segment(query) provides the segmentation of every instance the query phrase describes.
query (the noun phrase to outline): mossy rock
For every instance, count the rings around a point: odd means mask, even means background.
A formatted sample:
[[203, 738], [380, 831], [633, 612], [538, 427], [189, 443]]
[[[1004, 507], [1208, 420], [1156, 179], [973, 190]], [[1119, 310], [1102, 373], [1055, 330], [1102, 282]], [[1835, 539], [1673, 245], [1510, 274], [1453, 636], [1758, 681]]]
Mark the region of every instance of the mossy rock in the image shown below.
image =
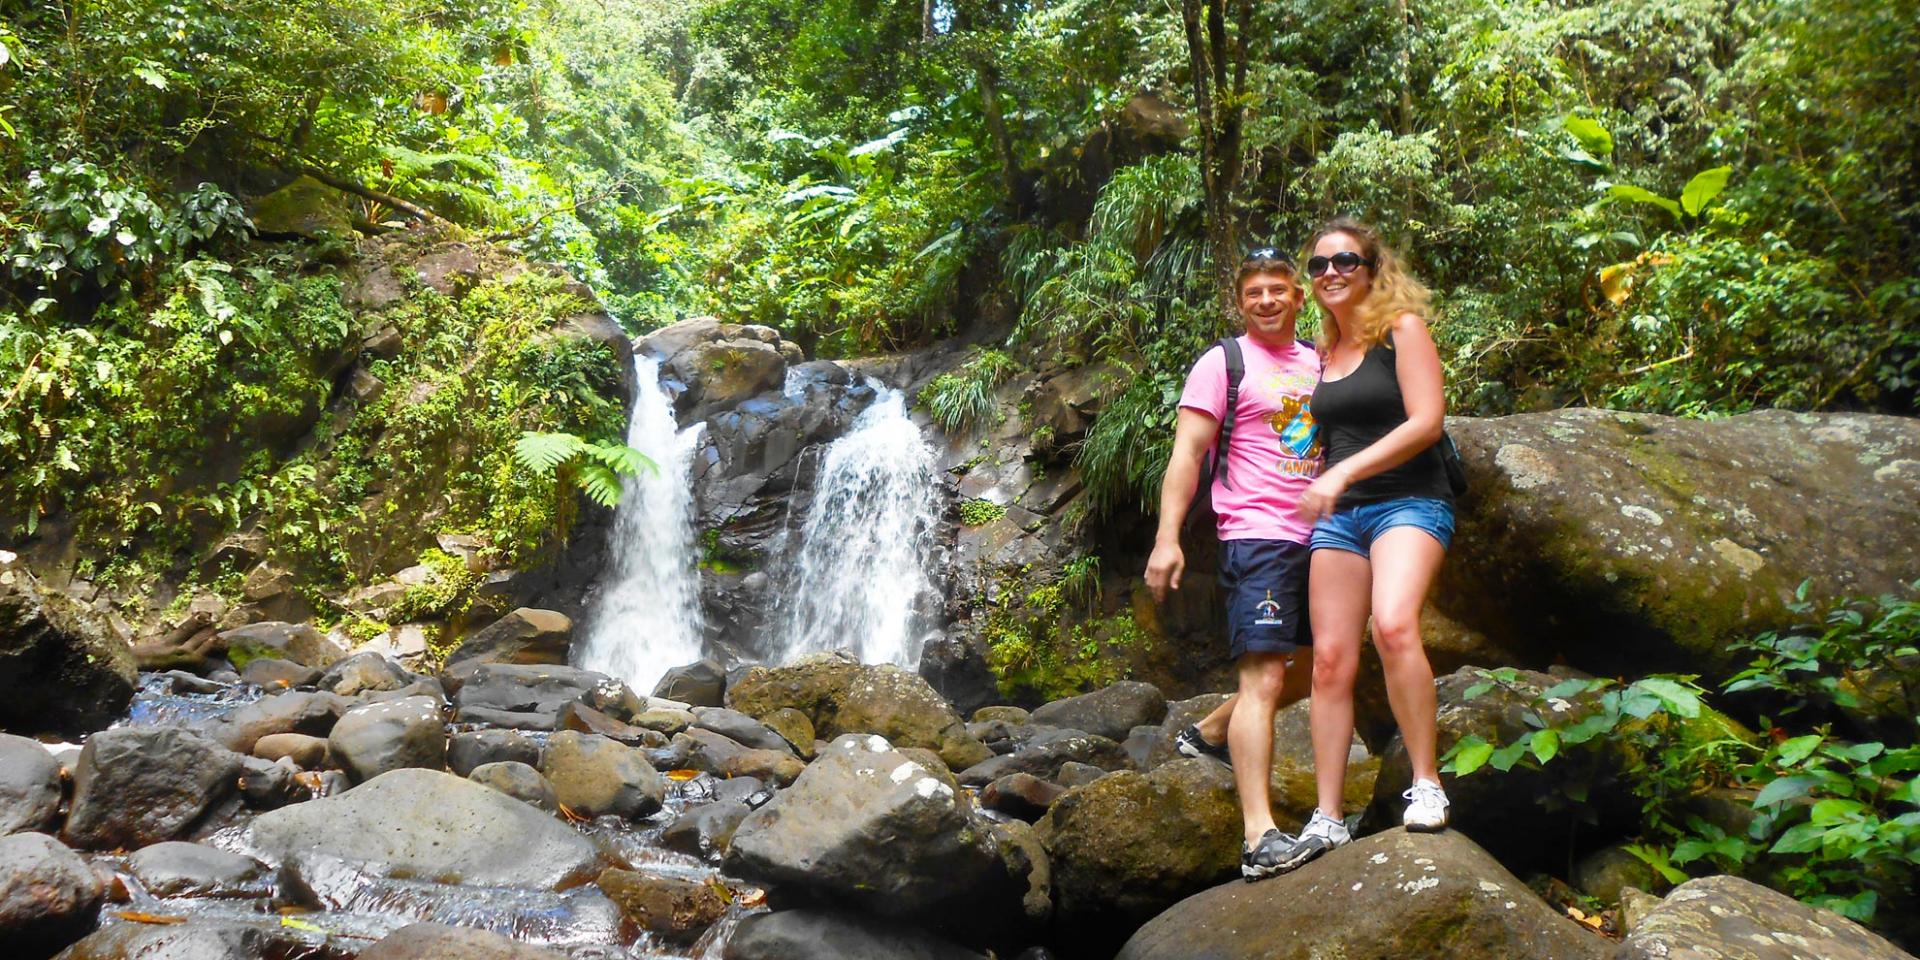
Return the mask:
[[302, 175], [287, 185], [257, 200], [253, 206], [251, 217], [257, 230], [268, 237], [302, 237], [318, 240], [351, 240], [356, 236], [351, 210], [352, 199], [344, 192], [321, 183], [310, 176]]

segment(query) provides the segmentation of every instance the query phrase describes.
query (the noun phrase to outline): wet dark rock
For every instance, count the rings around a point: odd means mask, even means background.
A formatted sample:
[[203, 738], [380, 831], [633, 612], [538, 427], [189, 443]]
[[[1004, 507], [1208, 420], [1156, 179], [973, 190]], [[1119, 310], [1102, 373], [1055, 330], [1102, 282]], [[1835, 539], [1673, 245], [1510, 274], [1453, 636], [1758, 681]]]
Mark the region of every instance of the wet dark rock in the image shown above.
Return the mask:
[[724, 859], [728, 873], [814, 899], [891, 916], [948, 924], [964, 918], [971, 936], [990, 936], [997, 921], [1019, 911], [1019, 894], [994, 843], [974, 817], [964, 796], [876, 736], [842, 736], [792, 785], [742, 822]]
[[328, 765], [329, 753], [328, 739], [295, 733], [269, 735], [259, 739], [253, 746], [252, 756], [271, 762], [286, 758], [302, 769], [319, 769]]
[[724, 703], [725, 672], [716, 660], [704, 659], [694, 663], [669, 669], [655, 686], [652, 696], [678, 701], [695, 706], [720, 706]]
[[1055, 801], [1035, 828], [1050, 861], [1056, 924], [1096, 943], [1090, 952], [1113, 948], [1132, 929], [1183, 898], [1237, 875], [1242, 832], [1239, 807], [1230, 770], [1209, 758], [1169, 762], [1148, 774], [1120, 771], [1068, 792]]
[[559, 807], [556, 793], [550, 782], [535, 768], [525, 763], [514, 761], [501, 761], [478, 765], [467, 775], [469, 780], [485, 785], [550, 813], [558, 813]]
[[1122, 748], [1137, 769], [1146, 770], [1152, 766], [1150, 759], [1155, 746], [1161, 740], [1163, 733], [1159, 726], [1151, 725], [1145, 725], [1132, 728], [1121, 742]]
[[167, 680], [166, 689], [173, 694], [189, 694], [212, 695], [224, 692], [227, 688], [227, 684], [218, 680], [202, 676], [183, 670], [169, 670], [158, 675]]
[[694, 726], [715, 732], [750, 748], [793, 753], [793, 749], [787, 739], [762, 722], [737, 711], [719, 707], [696, 707], [691, 711], [695, 718]]
[[254, 659], [266, 658], [284, 660], [310, 667], [326, 668], [343, 658], [345, 653], [316, 628], [308, 624], [277, 621], [264, 621], [221, 632], [219, 642], [227, 652], [228, 660], [243, 670]]
[[1657, 958], [1716, 957], [1725, 960], [1797, 960], [1813, 956], [1822, 960], [1912, 960], [1911, 955], [1874, 933], [1837, 914], [1804, 904], [1771, 889], [1732, 876], [1715, 876], [1688, 881], [1670, 891], [1662, 901], [1637, 920], [1612, 960], [1653, 960]]
[[1107, 775], [1111, 771], [1095, 766], [1075, 761], [1068, 761], [1061, 766], [1053, 781], [1062, 787], [1070, 789], [1093, 782]]
[[0, 942], [9, 947], [9, 956], [45, 957], [78, 939], [92, 926], [103, 895], [103, 885], [84, 859], [48, 835], [36, 833], [19, 833], [0, 838]]
[[[270, 761], [248, 756], [240, 756], [242, 771], [237, 783], [240, 796], [245, 805], [254, 809], [274, 809], [284, 805], [309, 799], [315, 793], [310, 786], [302, 781], [303, 774], [288, 760]], [[336, 770], [327, 772], [342, 776]]]
[[784, 667], [755, 667], [727, 689], [728, 706], [751, 716], [763, 716], [785, 706], [807, 714], [821, 738], [837, 738], [845, 734], [874, 734], [902, 747], [925, 747], [937, 751], [950, 768], [962, 769], [990, 757], [991, 751], [968, 733], [956, 710], [919, 676], [891, 665], [864, 665], [829, 653], [808, 658]]
[[[299, 588], [298, 578], [290, 570], [269, 562], [261, 562], [249, 571], [242, 583], [241, 592], [244, 603], [239, 612], [244, 622], [268, 622], [301, 624], [315, 617], [316, 610]], [[317, 405], [309, 404], [289, 415], [269, 412], [266, 422], [257, 425], [263, 433], [290, 437], [303, 431], [318, 412]]]
[[1025, 724], [1031, 721], [1030, 711], [1020, 707], [1007, 705], [982, 706], [973, 712], [971, 720], [976, 723], [991, 723], [997, 721], [1013, 724]]
[[291, 930], [269, 928], [265, 921], [254, 923], [198, 918], [179, 924], [157, 925], [134, 922], [117, 922], [101, 928], [59, 955], [58, 960], [253, 960], [306, 954], [311, 947]]
[[1015, 773], [989, 783], [980, 793], [980, 801], [983, 806], [1029, 822], [1039, 819], [1054, 802], [1066, 792], [1066, 788], [1026, 773]]
[[739, 776], [716, 781], [711, 792], [711, 800], [718, 801], [735, 800], [745, 802], [756, 808], [761, 805], [773, 795], [773, 791], [766, 783], [755, 777], [749, 776]]
[[0, 732], [0, 836], [25, 831], [49, 831], [54, 827], [62, 797], [61, 764], [36, 741]]
[[748, 749], [729, 758], [721, 764], [720, 775], [729, 778], [749, 778], [771, 782], [782, 788], [789, 786], [806, 769], [806, 763], [787, 751]]
[[559, 717], [559, 725], [561, 729], [604, 736], [630, 746], [649, 747], [664, 746], [668, 741], [667, 736], [657, 731], [626, 723], [583, 703], [575, 702], [562, 707]]
[[694, 718], [691, 712], [683, 710], [652, 708], [637, 715], [630, 721], [633, 725], [659, 732], [669, 737], [684, 731], [693, 724]]
[[309, 687], [315, 685], [323, 673], [322, 669], [272, 657], [260, 657], [248, 661], [239, 674], [243, 682], [271, 689], [288, 689], [296, 687]]
[[1581, 892], [1605, 904], [1619, 903], [1622, 890], [1629, 888], [1650, 888], [1656, 886], [1658, 879], [1651, 866], [1629, 852], [1625, 844], [1615, 844], [1600, 849], [1581, 858], [1573, 870], [1573, 884]]
[[1159, 723], [1167, 711], [1166, 699], [1158, 688], [1151, 684], [1135, 681], [1122, 681], [1096, 691], [1046, 704], [1032, 711], [1031, 723], [1081, 730], [1117, 741], [1125, 740], [1134, 727]]
[[178, 727], [132, 727], [104, 731], [91, 737], [75, 763], [74, 798], [64, 834], [69, 843], [84, 849], [134, 848], [183, 836], [210, 809], [234, 794], [242, 758], [210, 740]]
[[914, 927], [846, 911], [805, 909], [753, 915], [743, 919], [722, 953], [724, 960], [985, 960], [984, 956]]
[[409, 768], [386, 773], [338, 796], [312, 801], [263, 814], [251, 824], [246, 837], [264, 856], [283, 861], [297, 853], [306, 852], [377, 864], [424, 878], [455, 878], [466, 884], [551, 889], [571, 885], [598, 874], [601, 859], [591, 843], [557, 819], [491, 788], [445, 773]]
[[447, 739], [439, 701], [428, 697], [410, 697], [399, 700], [357, 707], [347, 712], [334, 727], [328, 739], [329, 754], [355, 781], [364, 781], [393, 770], [410, 767], [438, 770], [445, 766]]
[[330, 666], [317, 683], [321, 688], [343, 696], [352, 697], [366, 693], [397, 690], [408, 686], [414, 680], [406, 671], [379, 653], [369, 651], [355, 654]]
[[560, 731], [549, 740], [540, 769], [552, 785], [559, 802], [579, 814], [589, 816], [612, 815], [631, 818], [648, 816], [661, 807], [666, 784], [640, 751], [607, 738], [570, 731]]
[[356, 699], [369, 703], [384, 703], [414, 697], [426, 697], [445, 707], [451, 703], [445, 692], [444, 686], [435, 678], [412, 676], [408, 684], [399, 688], [361, 693]]
[[685, 943], [693, 940], [726, 915], [729, 900], [711, 883], [670, 876], [649, 875], [618, 868], [609, 868], [597, 879], [597, 886], [620, 907], [624, 915], [637, 926], [669, 942]]
[[690, 769], [720, 775], [729, 761], [747, 750], [745, 746], [715, 732], [695, 727], [674, 736], [667, 747], [656, 755], [667, 769]]
[[538, 768], [543, 747], [522, 731], [484, 729], [456, 733], [450, 738], [446, 763], [449, 770], [461, 776], [468, 776], [476, 768], [484, 764], [509, 761], [517, 762]]
[[359, 953], [357, 960], [443, 960], [456, 957], [462, 960], [565, 960], [564, 954], [516, 941], [489, 931], [431, 923], [418, 923], [401, 928]]
[[331, 693], [319, 692], [289, 692], [266, 697], [240, 707], [220, 718], [202, 725], [199, 732], [236, 752], [251, 753], [260, 739], [274, 734], [295, 733], [318, 737], [327, 736], [342, 714], [352, 707], [351, 701]]
[[1397, 829], [1359, 839], [1291, 873], [1256, 883], [1228, 883], [1197, 893], [1155, 917], [1128, 940], [1117, 960], [1188, 960], [1192, 958], [1299, 960], [1332, 956], [1355, 960], [1599, 960], [1610, 954], [1610, 942], [1550, 908], [1485, 852], [1459, 833], [1413, 834]]
[[25, 733], [44, 730], [72, 734], [101, 729], [122, 715], [133, 696], [137, 675], [130, 645], [117, 635], [105, 617], [58, 592], [47, 590], [11, 552], [0, 551], [0, 727]]
[[937, 693], [949, 700], [963, 716], [1002, 698], [997, 678], [990, 668], [981, 645], [964, 637], [942, 634], [930, 639], [923, 647], [917, 671]]
[[174, 841], [156, 844], [137, 851], [127, 859], [127, 869], [149, 893], [159, 897], [202, 897], [249, 898], [269, 896], [272, 892], [266, 867], [252, 858], [201, 844]]
[[454, 700], [457, 710], [456, 719], [462, 722], [477, 722], [518, 729], [557, 730], [560, 710], [567, 704], [581, 700], [610, 679], [603, 674], [564, 666], [541, 665], [481, 664], [464, 666], [445, 675], [458, 685]]
[[1110, 770], [1131, 770], [1134, 764], [1121, 745], [1108, 738], [1069, 729], [1042, 729], [1012, 753], [996, 756], [963, 770], [957, 775], [961, 783], [970, 786], [981, 786], [1013, 773], [1027, 773], [1043, 779], [1052, 779], [1066, 762], [1079, 762]]
[[573, 621], [565, 615], [556, 611], [522, 607], [515, 610], [484, 628], [468, 636], [447, 658], [448, 669], [469, 662], [529, 664], [566, 664], [573, 634]]
[[692, 855], [705, 857], [725, 853], [740, 824], [754, 809], [742, 800], [717, 800], [687, 810], [665, 828], [660, 841], [667, 848]]

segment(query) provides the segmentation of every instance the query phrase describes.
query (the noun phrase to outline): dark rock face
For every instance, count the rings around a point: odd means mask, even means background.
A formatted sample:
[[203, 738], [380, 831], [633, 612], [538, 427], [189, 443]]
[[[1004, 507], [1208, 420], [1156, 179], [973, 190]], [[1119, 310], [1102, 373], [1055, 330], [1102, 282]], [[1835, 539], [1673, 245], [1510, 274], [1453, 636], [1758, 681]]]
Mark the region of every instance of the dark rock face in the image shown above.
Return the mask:
[[566, 664], [574, 626], [571, 619], [559, 612], [522, 607], [469, 636], [447, 658], [448, 667], [467, 662], [534, 664]]
[[0, 836], [19, 832], [51, 830], [57, 817], [62, 796], [60, 776], [61, 766], [36, 740], [0, 733]]
[[1331, 956], [1354, 960], [1600, 960], [1608, 955], [1610, 942], [1552, 910], [1487, 854], [1457, 832], [1422, 835], [1392, 829], [1336, 850], [1290, 874], [1251, 884], [1237, 882], [1221, 885], [1186, 899], [1148, 922], [1126, 944], [1116, 960], [1303, 960]]
[[418, 923], [401, 928], [358, 954], [358, 960], [434, 960], [457, 957], [463, 960], [565, 960], [564, 954], [517, 942], [492, 932], [433, 923]]
[[743, 919], [723, 952], [724, 960], [985, 960], [984, 956], [914, 928], [850, 912], [806, 909], [754, 915]]
[[1189, 759], [1166, 764], [1147, 774], [1119, 772], [1072, 790], [1054, 802], [1035, 830], [1049, 857], [1057, 927], [1088, 938], [1093, 952], [1115, 946], [1128, 932], [1180, 899], [1237, 875], [1242, 832], [1240, 812], [1230, 771], [1211, 759]]
[[532, 730], [556, 730], [560, 711], [565, 705], [588, 698], [595, 689], [613, 681], [603, 674], [564, 666], [544, 665], [482, 664], [464, 666], [447, 676], [460, 684], [454, 698], [458, 721], [486, 723], [509, 728]]
[[1096, 691], [1043, 705], [1032, 712], [1031, 723], [1086, 731], [1115, 741], [1125, 741], [1133, 727], [1159, 723], [1167, 712], [1166, 700], [1159, 689], [1151, 684], [1134, 681], [1122, 681]]
[[958, 713], [968, 715], [985, 706], [1001, 699], [998, 682], [984, 656], [980, 646], [959, 637], [949, 637], [944, 633], [929, 640], [923, 647], [918, 672], [935, 691], [953, 703]]
[[476, 766], [468, 775], [468, 779], [487, 786], [550, 813], [559, 811], [558, 799], [553, 787], [538, 770], [527, 764], [514, 761], [502, 761]]
[[320, 679], [319, 686], [338, 695], [350, 697], [377, 692], [399, 690], [413, 683], [413, 678], [396, 664], [377, 652], [363, 652], [346, 658], [331, 665]]
[[637, 926], [671, 942], [690, 942], [727, 914], [728, 902], [710, 883], [669, 876], [653, 876], [617, 868], [610, 868], [598, 877], [597, 886], [620, 907], [623, 914]]
[[488, 763], [511, 761], [538, 768], [542, 752], [541, 745], [521, 731], [484, 729], [455, 733], [448, 743], [447, 768], [459, 776], [468, 776], [475, 768]]
[[218, 641], [224, 647], [231, 662], [244, 670], [254, 659], [274, 659], [287, 661], [309, 667], [326, 668], [345, 657], [345, 652], [310, 624], [273, 621], [264, 621], [221, 632]]
[[765, 724], [738, 711], [717, 707], [695, 707], [692, 712], [695, 718], [694, 726], [715, 732], [750, 748], [793, 753], [792, 747], [786, 739]]
[[407, 767], [420, 767], [439, 771], [445, 764], [447, 739], [439, 701], [428, 697], [409, 697], [355, 708], [346, 713], [333, 728], [328, 741], [330, 755], [357, 782], [368, 780], [383, 773]]
[[936, 751], [949, 768], [960, 770], [986, 759], [992, 752], [970, 735], [956, 710], [919, 676], [889, 665], [866, 666], [832, 654], [809, 657], [787, 667], [754, 667], [728, 689], [729, 707], [759, 717], [788, 706], [808, 715], [820, 737], [830, 739], [847, 734], [876, 734], [901, 747], [925, 747]]
[[261, 657], [250, 660], [241, 671], [241, 678], [244, 682], [270, 689], [288, 689], [316, 684], [323, 673], [321, 669], [271, 657]]
[[270, 896], [272, 889], [264, 865], [249, 857], [196, 843], [166, 842], [142, 848], [127, 859], [128, 870], [150, 894], [161, 897], [233, 897], [248, 898]]
[[654, 697], [673, 700], [695, 706], [720, 706], [724, 703], [725, 671], [716, 660], [704, 659], [694, 663], [669, 669], [658, 682], [653, 692]]
[[0, 551], [0, 728], [28, 732], [43, 730], [71, 734], [101, 729], [118, 717], [132, 700], [136, 673], [130, 645], [113, 631], [105, 617], [56, 592], [47, 590], [12, 553]]
[[47, 835], [36, 833], [20, 833], [0, 838], [0, 942], [8, 945], [10, 955], [45, 958], [78, 938], [92, 927], [103, 893], [102, 883], [83, 858]]
[[75, 763], [73, 804], [64, 833], [69, 842], [83, 849], [135, 848], [184, 835], [212, 808], [234, 793], [242, 758], [209, 740], [178, 727], [116, 728], [92, 736]]
[[1614, 955], [1612, 960], [1651, 960], [1655, 958], [1714, 957], [1724, 960], [1798, 960], [1809, 956], [1828, 960], [1911, 960], [1911, 955], [1854, 922], [1836, 914], [1803, 904], [1778, 892], [1733, 876], [1715, 876], [1684, 882], [1639, 919]]
[[993, 781], [980, 793], [981, 806], [1030, 822], [1039, 819], [1054, 802], [1066, 792], [1066, 788], [1025, 773], [1016, 773]]
[[86, 937], [59, 955], [61, 960], [253, 960], [297, 949], [302, 945], [292, 938], [273, 935], [260, 925], [214, 920], [194, 920], [180, 925], [152, 925], [128, 922], [109, 925]]
[[324, 767], [329, 760], [329, 744], [327, 739], [294, 733], [270, 734], [261, 738], [253, 746], [252, 757], [272, 762], [285, 758], [302, 769], [312, 770]]
[[1064, 764], [1077, 761], [1111, 771], [1133, 769], [1133, 761], [1119, 744], [1107, 738], [1075, 730], [1033, 727], [1028, 730], [1028, 738], [1010, 753], [994, 757], [964, 769], [957, 776], [961, 783], [971, 786], [981, 786], [1003, 777], [1018, 773], [1026, 773], [1042, 779], [1053, 779]]
[[267, 697], [241, 707], [218, 719], [203, 725], [200, 730], [204, 735], [237, 752], [251, 753], [261, 738], [275, 734], [296, 733], [316, 737], [327, 737], [342, 714], [352, 707], [352, 701], [334, 694], [319, 692], [290, 692]]
[[644, 753], [608, 738], [565, 730], [551, 736], [540, 769], [551, 785], [559, 802], [585, 816], [613, 815], [630, 818], [644, 817], [660, 809], [665, 790], [664, 780], [647, 761]]
[[724, 859], [729, 873], [803, 895], [884, 915], [937, 923], [972, 923], [975, 937], [985, 933], [980, 926], [1019, 902], [997, 850], [961, 795], [932, 772], [893, 749], [880, 737], [847, 736], [838, 739], [792, 786], [742, 822]]
[[554, 817], [488, 787], [449, 774], [409, 768], [387, 773], [340, 795], [303, 803], [260, 815], [248, 829], [249, 840], [265, 855], [282, 861], [298, 853], [322, 854], [352, 861], [378, 863], [425, 878], [455, 878], [467, 884], [553, 889], [597, 875], [601, 863], [593, 845]]
[[1888, 416], [1761, 411], [1710, 422], [1586, 409], [1451, 423], [1474, 486], [1462, 507], [1454, 546], [1433, 595], [1440, 612], [1540, 667], [1559, 655], [1576, 667], [1603, 675], [1671, 670], [1722, 675], [1733, 665], [1724, 639], [1788, 625], [1797, 618], [1786, 608], [1800, 582], [1811, 578], [1810, 598], [1818, 605], [1841, 596], [1869, 596], [1900, 588], [1920, 567], [1920, 420]]
[[725, 853], [740, 824], [754, 809], [745, 802], [733, 800], [719, 800], [690, 809], [669, 824], [661, 836], [662, 843], [670, 849], [696, 856], [710, 857]]

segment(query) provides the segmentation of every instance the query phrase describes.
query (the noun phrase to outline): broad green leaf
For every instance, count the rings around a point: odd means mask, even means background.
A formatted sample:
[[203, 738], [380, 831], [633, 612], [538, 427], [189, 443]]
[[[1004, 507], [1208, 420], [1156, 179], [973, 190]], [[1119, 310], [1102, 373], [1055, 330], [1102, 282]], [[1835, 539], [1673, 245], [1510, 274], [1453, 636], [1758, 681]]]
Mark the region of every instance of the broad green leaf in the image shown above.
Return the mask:
[[1684, 865], [1699, 859], [1712, 851], [1713, 845], [1706, 841], [1698, 839], [1690, 839], [1681, 842], [1675, 846], [1671, 858], [1672, 863]]
[[1488, 761], [1489, 765], [1502, 772], [1509, 771], [1527, 751], [1531, 737], [1526, 737], [1493, 751]]
[[1688, 214], [1698, 216], [1702, 211], [1725, 187], [1732, 171], [1732, 166], [1723, 166], [1699, 172], [1684, 187], [1681, 196], [1681, 205]]
[[582, 465], [577, 474], [578, 483], [583, 491], [598, 504], [607, 507], [615, 507], [619, 502], [624, 491], [620, 476], [601, 463], [593, 462]]
[[1836, 798], [1827, 798], [1819, 801], [1814, 805], [1811, 815], [1811, 822], [1823, 826], [1832, 826], [1853, 820], [1867, 811], [1866, 805], [1858, 801]]
[[1802, 823], [1786, 831], [1768, 850], [1772, 853], [1806, 853], [1820, 848], [1825, 830], [1822, 826], [1811, 823]]
[[1609, 131], [1598, 122], [1593, 119], [1570, 115], [1563, 122], [1564, 129], [1571, 134], [1585, 151], [1596, 156], [1610, 156], [1614, 148], [1614, 141]]
[[1789, 766], [1799, 763], [1813, 753], [1823, 740], [1819, 734], [1810, 734], [1788, 740], [1778, 746], [1776, 755], [1780, 763]]
[[1775, 805], [1807, 794], [1815, 784], [1814, 779], [1807, 777], [1783, 777], [1768, 783], [1755, 798], [1752, 805], [1757, 808]]
[[1535, 732], [1531, 738], [1531, 748], [1536, 759], [1543, 763], [1551, 761], [1559, 752], [1560, 740], [1559, 735], [1554, 729], [1544, 729]]
[[1543, 699], [1551, 700], [1558, 698], [1562, 699], [1583, 694], [1604, 684], [1608, 681], [1598, 679], [1572, 678], [1561, 682], [1550, 688], [1541, 695]]
[[1672, 199], [1659, 195], [1640, 187], [1628, 184], [1615, 184], [1608, 189], [1609, 197], [1654, 205], [1668, 212], [1678, 221], [1683, 216], [1681, 206]]
[[1470, 735], [1458, 742], [1450, 752], [1451, 759], [1444, 769], [1457, 776], [1465, 776], [1484, 766], [1493, 753], [1493, 746], [1477, 736]]
[[131, 72], [150, 86], [158, 90], [165, 91], [168, 87], [168, 82], [165, 76], [156, 70], [148, 67], [134, 67]]
[[1638, 681], [1635, 685], [1659, 698], [1669, 709], [1685, 718], [1694, 718], [1698, 716], [1701, 706], [1698, 696], [1684, 685], [1673, 680], [1659, 677], [1651, 677]]
[[1484, 695], [1493, 689], [1495, 684], [1491, 682], [1482, 682], [1471, 685], [1462, 694], [1464, 700], [1472, 700]]

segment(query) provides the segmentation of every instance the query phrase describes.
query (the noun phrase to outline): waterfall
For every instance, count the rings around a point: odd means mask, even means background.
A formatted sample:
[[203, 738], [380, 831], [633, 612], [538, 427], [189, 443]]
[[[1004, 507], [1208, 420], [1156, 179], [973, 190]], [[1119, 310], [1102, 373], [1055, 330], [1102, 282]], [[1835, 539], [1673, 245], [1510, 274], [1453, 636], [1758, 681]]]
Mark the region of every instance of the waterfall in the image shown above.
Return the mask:
[[583, 642], [576, 645], [574, 659], [579, 666], [620, 678], [639, 694], [649, 693], [665, 670], [700, 659], [703, 653], [690, 467], [703, 424], [678, 430], [671, 403], [659, 387], [659, 360], [637, 355], [635, 393], [627, 443], [653, 460], [656, 469], [625, 480], [625, 492], [618, 507], [610, 543], [612, 562], [604, 591], [589, 619]]
[[815, 496], [799, 538], [799, 546], [782, 599], [780, 641], [775, 655], [784, 662], [809, 653], [835, 649], [848, 649], [866, 663], [892, 663], [911, 668], [917, 665], [924, 627], [916, 613], [933, 586], [928, 568], [937, 520], [935, 491], [937, 456], [908, 416], [901, 393], [882, 387], [880, 398], [857, 418], [850, 431], [829, 444], [815, 483]]

